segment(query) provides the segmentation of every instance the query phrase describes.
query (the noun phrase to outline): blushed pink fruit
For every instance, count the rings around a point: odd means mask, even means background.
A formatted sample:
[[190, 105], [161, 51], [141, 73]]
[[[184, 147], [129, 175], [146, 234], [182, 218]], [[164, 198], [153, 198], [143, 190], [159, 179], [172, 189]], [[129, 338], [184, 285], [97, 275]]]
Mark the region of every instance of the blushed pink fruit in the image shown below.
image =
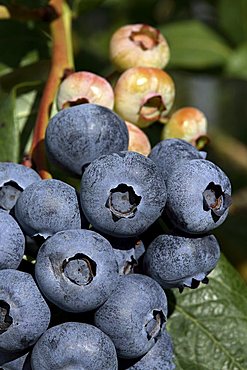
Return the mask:
[[112, 62], [118, 70], [122, 71], [132, 67], [140, 66], [162, 68], [166, 66], [170, 57], [170, 50], [166, 40], [159, 30], [148, 25], [144, 24], [132, 24], [130, 25], [126, 25], [118, 29], [112, 36], [110, 43], [110, 58]]
[[207, 120], [204, 114], [199, 109], [192, 107], [184, 107], [174, 112], [171, 116], [167, 123], [164, 127], [161, 136], [162, 140], [164, 139], [177, 138], [182, 139], [190, 143], [199, 149], [201, 149], [207, 144], [209, 140], [207, 136]]
[[128, 129], [129, 137], [129, 143], [128, 150], [137, 152], [146, 156], [148, 156], [151, 151], [151, 145], [148, 136], [139, 128], [135, 125], [131, 123], [126, 121], [125, 123], [126, 123]]
[[101, 105], [111, 109], [113, 109], [114, 103], [114, 95], [112, 87], [106, 79], [96, 74], [90, 72], [84, 71], [76, 72], [71, 74], [66, 78], [62, 82], [59, 88], [57, 98], [57, 105], [59, 110], [72, 106], [84, 103], [91, 103]]
[[172, 78], [164, 71], [158, 68], [134, 67], [123, 72], [116, 83], [114, 90], [115, 96], [115, 102], [114, 109], [123, 119], [132, 123], [140, 127], [147, 127], [157, 120], [163, 120], [168, 114], [173, 104], [175, 96], [175, 87]]

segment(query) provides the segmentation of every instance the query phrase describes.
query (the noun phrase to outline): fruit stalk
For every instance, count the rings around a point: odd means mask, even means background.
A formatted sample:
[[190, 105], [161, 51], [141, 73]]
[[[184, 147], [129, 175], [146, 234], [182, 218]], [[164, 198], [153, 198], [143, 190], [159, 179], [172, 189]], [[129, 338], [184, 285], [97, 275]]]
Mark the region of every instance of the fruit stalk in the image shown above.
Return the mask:
[[34, 163], [36, 170], [44, 180], [52, 177], [50, 173], [49, 173], [44, 144], [45, 131], [50, 117], [51, 108], [56, 95], [57, 89], [64, 75], [73, 69], [73, 57], [71, 37], [71, 13], [69, 8], [63, 0], [51, 0], [49, 5], [54, 9], [57, 16], [50, 24], [52, 44], [52, 55], [50, 72], [42, 96], [34, 129], [33, 138], [28, 160], [23, 163], [27, 165]]

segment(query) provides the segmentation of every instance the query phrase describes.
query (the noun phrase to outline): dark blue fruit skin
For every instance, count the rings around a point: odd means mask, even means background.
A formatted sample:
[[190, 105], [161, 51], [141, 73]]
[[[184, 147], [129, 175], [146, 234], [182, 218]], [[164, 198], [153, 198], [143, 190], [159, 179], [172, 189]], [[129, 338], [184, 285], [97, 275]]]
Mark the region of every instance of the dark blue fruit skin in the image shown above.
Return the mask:
[[[6, 269], [0, 271], [0, 309], [2, 313], [2, 319], [6, 318], [6, 311], [3, 307], [7, 304], [9, 308], [8, 316], [12, 317], [12, 322], [0, 335], [0, 353], [12, 354], [26, 349], [35, 343], [44, 331], [47, 330], [50, 320], [50, 310], [37, 287], [31, 275], [14, 269]], [[3, 322], [1, 326], [3, 327]]]
[[[32, 169], [20, 164], [9, 162], [1, 162], [0, 165], [0, 207], [8, 211], [9, 211], [13, 208], [20, 193], [23, 190], [29, 185], [34, 182], [41, 180], [40, 175]], [[6, 186], [12, 187], [12, 192], [6, 190]], [[15, 196], [13, 200], [13, 190], [15, 190]], [[13, 189], [13, 186], [17, 188], [18, 189]]]
[[65, 323], [49, 328], [41, 337], [35, 345], [32, 352], [31, 359], [32, 370], [52, 370], [72, 369], [113, 370], [117, 370], [117, 359], [115, 347], [109, 337], [97, 328], [89, 324], [74, 322], [65, 322]]
[[138, 361], [135, 364], [125, 370], [173, 370], [175, 369], [173, 348], [172, 341], [170, 336], [164, 328], [161, 333], [160, 337], [158, 337], [157, 341], [151, 349]]
[[[106, 301], [116, 286], [118, 281], [118, 267], [112, 247], [108, 241], [100, 235], [95, 232], [87, 230], [66, 230], [58, 233], [49, 238], [41, 247], [38, 253], [35, 268], [35, 274], [36, 280], [43, 294], [52, 302], [63, 310], [71, 312], [85, 312], [96, 308]], [[92, 260], [96, 265], [96, 274], [89, 283], [87, 279], [84, 281], [79, 280], [82, 275], [82, 271], [78, 273], [78, 265], [72, 266], [69, 276], [65, 271], [64, 263], [74, 257], [78, 260], [82, 255], [87, 257], [87, 261]], [[88, 269], [83, 269], [83, 271], [88, 271]]]
[[164, 288], [182, 288], [185, 286], [191, 287], [193, 283], [192, 278], [198, 281], [202, 281], [210, 271], [214, 269], [220, 257], [220, 248], [215, 236], [211, 235], [193, 238], [163, 234], [155, 238], [148, 248], [144, 256], [143, 264], [144, 272], [150, 276], [160, 284]]
[[128, 130], [126, 124], [118, 115], [108, 108], [94, 104], [83, 104], [64, 109], [57, 113], [50, 121], [47, 128], [45, 138], [45, 142], [48, 154], [52, 159], [71, 172], [81, 176], [83, 167], [100, 156], [103, 155], [128, 149]]
[[[109, 155], [100, 157], [89, 165], [82, 176], [81, 185], [80, 197], [82, 209], [86, 217], [96, 230], [108, 234], [119, 237], [131, 237], [139, 235], [143, 232], [162, 214], [166, 201], [166, 190], [165, 181], [153, 161], [137, 152], [128, 152], [114, 153]], [[115, 216], [109, 206], [109, 197], [113, 189], [115, 189], [121, 184], [133, 190], [138, 199], [139, 203], [132, 215]], [[119, 207], [123, 206], [119, 200]]]
[[[112, 340], [116, 348], [119, 358], [135, 358], [143, 355], [155, 344], [156, 338], [161, 329], [165, 324], [167, 313], [167, 301], [165, 293], [159, 284], [149, 277], [139, 274], [128, 274], [120, 277], [119, 283], [114, 291], [108, 299], [95, 313], [95, 325], [108, 335]], [[161, 313], [162, 317], [162, 322], [155, 333], [149, 336], [147, 331], [150, 327], [149, 322], [153, 321], [153, 313], [157, 311]]]
[[70, 229], [80, 229], [82, 223], [80, 213], [79, 204], [75, 189], [71, 186], [59, 180], [53, 179], [43, 180], [30, 185], [23, 191], [19, 197], [15, 207], [15, 216], [18, 222], [26, 234], [32, 237], [38, 235], [42, 236], [45, 238], [54, 234], [59, 231]]
[[175, 139], [169, 139], [163, 140], [157, 143], [152, 149], [148, 157], [153, 160], [156, 164], [162, 173], [166, 181], [174, 169], [176, 167], [180, 165], [181, 161], [185, 161], [193, 159], [206, 159], [206, 153], [199, 151], [191, 144], [181, 139], [173, 138]]
[[25, 238], [23, 233], [18, 224], [12, 216], [6, 211], [0, 209], [0, 270], [9, 268], [16, 269], [18, 268], [24, 254], [25, 244]]
[[[219, 217], [215, 217], [211, 209], [205, 209], [203, 193], [211, 182], [217, 185], [219, 185], [226, 196], [231, 196], [231, 185], [229, 180], [225, 173], [217, 166], [213, 163], [207, 160], [195, 160], [197, 159], [185, 162], [175, 169], [168, 178], [167, 185], [167, 200], [165, 208], [165, 213], [169, 219], [176, 228], [188, 233], [196, 234], [200, 234], [208, 232], [220, 226], [225, 220], [228, 214], [228, 207], [226, 206], [224, 213]], [[226, 205], [223, 201], [222, 208]]]

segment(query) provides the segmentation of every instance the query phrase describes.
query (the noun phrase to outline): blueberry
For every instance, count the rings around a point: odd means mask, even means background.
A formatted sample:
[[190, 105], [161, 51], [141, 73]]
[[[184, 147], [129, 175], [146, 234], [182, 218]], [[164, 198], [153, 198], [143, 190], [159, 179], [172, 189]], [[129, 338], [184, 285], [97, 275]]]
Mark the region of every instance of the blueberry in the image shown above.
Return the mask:
[[0, 359], [2, 353], [12, 355], [28, 348], [36, 342], [41, 335], [48, 327], [50, 320], [50, 311], [46, 303], [40, 293], [31, 275], [27, 273], [12, 269], [7, 269], [3, 270], [0, 270]]
[[79, 369], [106, 370], [117, 370], [117, 360], [116, 351], [112, 342], [109, 337], [100, 330], [92, 325], [84, 323], [72, 322], [65, 322], [65, 323], [49, 328], [41, 337], [35, 345], [32, 352], [31, 359], [32, 370], [64, 369], [73, 370]]
[[71, 172], [81, 175], [84, 167], [92, 161], [102, 155], [128, 149], [128, 130], [126, 124], [118, 115], [108, 108], [94, 104], [83, 104], [64, 109], [57, 113], [50, 121], [47, 128], [45, 138], [45, 142], [48, 154], [50, 158]]
[[109, 242], [103, 237], [95, 232], [88, 230], [67, 230], [58, 233], [49, 238], [41, 247], [38, 253], [35, 268], [35, 276], [40, 289], [47, 298], [62, 309], [71, 312], [84, 312], [94, 309], [104, 303], [115, 287], [118, 281], [118, 269], [117, 264], [113, 250]]
[[175, 227], [187, 233], [205, 233], [216, 228], [224, 222], [228, 214], [228, 209], [231, 203], [231, 185], [229, 180], [225, 173], [220, 168], [210, 161], [201, 159], [196, 159], [181, 163], [179, 167], [176, 167], [169, 177], [167, 183], [167, 202], [165, 208], [165, 214]]
[[17, 269], [21, 261], [24, 254], [25, 244], [25, 238], [18, 224], [12, 216], [6, 211], [0, 209], [0, 269], [6, 269], [10, 268]]
[[158, 169], [152, 160], [136, 152], [122, 152], [103, 156], [92, 162], [87, 168], [82, 176], [80, 198], [83, 211], [89, 222], [99, 231], [118, 237], [131, 237], [139, 235], [143, 232], [161, 215], [165, 205], [166, 199], [166, 188], [164, 180]]
[[21, 192], [29, 185], [34, 182], [41, 180], [40, 176], [32, 169], [20, 164], [8, 162], [1, 162], [0, 165], [0, 208], [9, 211], [13, 208]]
[[127, 370], [175, 370], [174, 358], [173, 347], [171, 338], [167, 331], [166, 332], [165, 327], [161, 332], [161, 333], [153, 347], [140, 359], [131, 366], [126, 369]]
[[209, 235], [201, 237], [195, 237], [191, 238], [182, 236], [168, 235], [163, 234], [156, 237], [147, 249], [143, 261], [145, 274], [146, 273], [154, 279], [164, 288], [173, 288], [177, 287], [181, 290], [185, 287], [196, 288], [200, 282], [207, 283], [208, 281], [207, 275], [214, 269], [220, 257], [220, 248], [216, 239], [213, 235]]
[[149, 153], [149, 158], [153, 160], [156, 164], [162, 173], [166, 181], [176, 166], [180, 166], [181, 161], [185, 161], [193, 159], [206, 159], [206, 153], [199, 151], [191, 144], [184, 140], [180, 139], [174, 139], [169, 139], [163, 140], [157, 143], [152, 149], [150, 155]]
[[81, 217], [77, 195], [75, 189], [71, 186], [59, 180], [53, 179], [43, 180], [29, 185], [21, 194], [15, 206], [15, 215], [18, 222], [21, 226], [26, 234], [32, 237], [39, 235], [46, 238], [61, 230], [72, 229], [77, 229], [81, 228]]
[[120, 276], [119, 283], [114, 291], [108, 299], [95, 313], [95, 324], [110, 337], [115, 345], [119, 358], [135, 358], [144, 354], [154, 345], [161, 330], [165, 325], [167, 313], [167, 301], [165, 293], [159, 284], [149, 277], [139, 274], [131, 274]]

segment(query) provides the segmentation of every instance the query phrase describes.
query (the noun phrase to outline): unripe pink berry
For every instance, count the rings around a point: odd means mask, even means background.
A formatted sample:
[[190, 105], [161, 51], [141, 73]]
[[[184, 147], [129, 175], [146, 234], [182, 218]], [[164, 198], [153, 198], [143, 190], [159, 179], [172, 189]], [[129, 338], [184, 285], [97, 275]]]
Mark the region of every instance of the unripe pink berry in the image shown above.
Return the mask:
[[137, 152], [146, 156], [148, 156], [151, 151], [151, 145], [148, 137], [140, 128], [133, 124], [127, 121], [125, 122], [126, 124], [128, 129], [129, 137], [129, 143], [128, 150]]
[[201, 150], [205, 145], [209, 141], [207, 135], [207, 120], [205, 116], [199, 109], [192, 107], [184, 107], [174, 112], [171, 116], [167, 123], [164, 127], [161, 135], [161, 139], [178, 138], [182, 139], [189, 142], [196, 147]]
[[120, 28], [113, 34], [110, 43], [110, 58], [112, 62], [118, 70], [122, 71], [132, 67], [140, 66], [161, 68], [161, 69], [165, 67], [169, 61], [170, 53], [169, 47], [166, 40], [159, 30], [145, 24], [135, 24], [131, 25], [127, 25]]
[[57, 105], [59, 110], [71, 106], [84, 103], [92, 103], [104, 106], [108, 108], [113, 109], [114, 103], [114, 95], [112, 87], [106, 79], [93, 73], [85, 71], [81, 71], [79, 72], [75, 72], [71, 74], [66, 78], [62, 82], [59, 88], [57, 96]]
[[158, 120], [163, 120], [168, 114], [173, 104], [175, 96], [175, 88], [173, 80], [167, 73], [162, 70], [157, 68], [138, 67], [134, 67], [123, 72], [117, 81], [114, 89], [115, 97], [115, 103], [114, 108], [117, 113], [125, 120], [135, 124], [140, 127], [146, 127]]

